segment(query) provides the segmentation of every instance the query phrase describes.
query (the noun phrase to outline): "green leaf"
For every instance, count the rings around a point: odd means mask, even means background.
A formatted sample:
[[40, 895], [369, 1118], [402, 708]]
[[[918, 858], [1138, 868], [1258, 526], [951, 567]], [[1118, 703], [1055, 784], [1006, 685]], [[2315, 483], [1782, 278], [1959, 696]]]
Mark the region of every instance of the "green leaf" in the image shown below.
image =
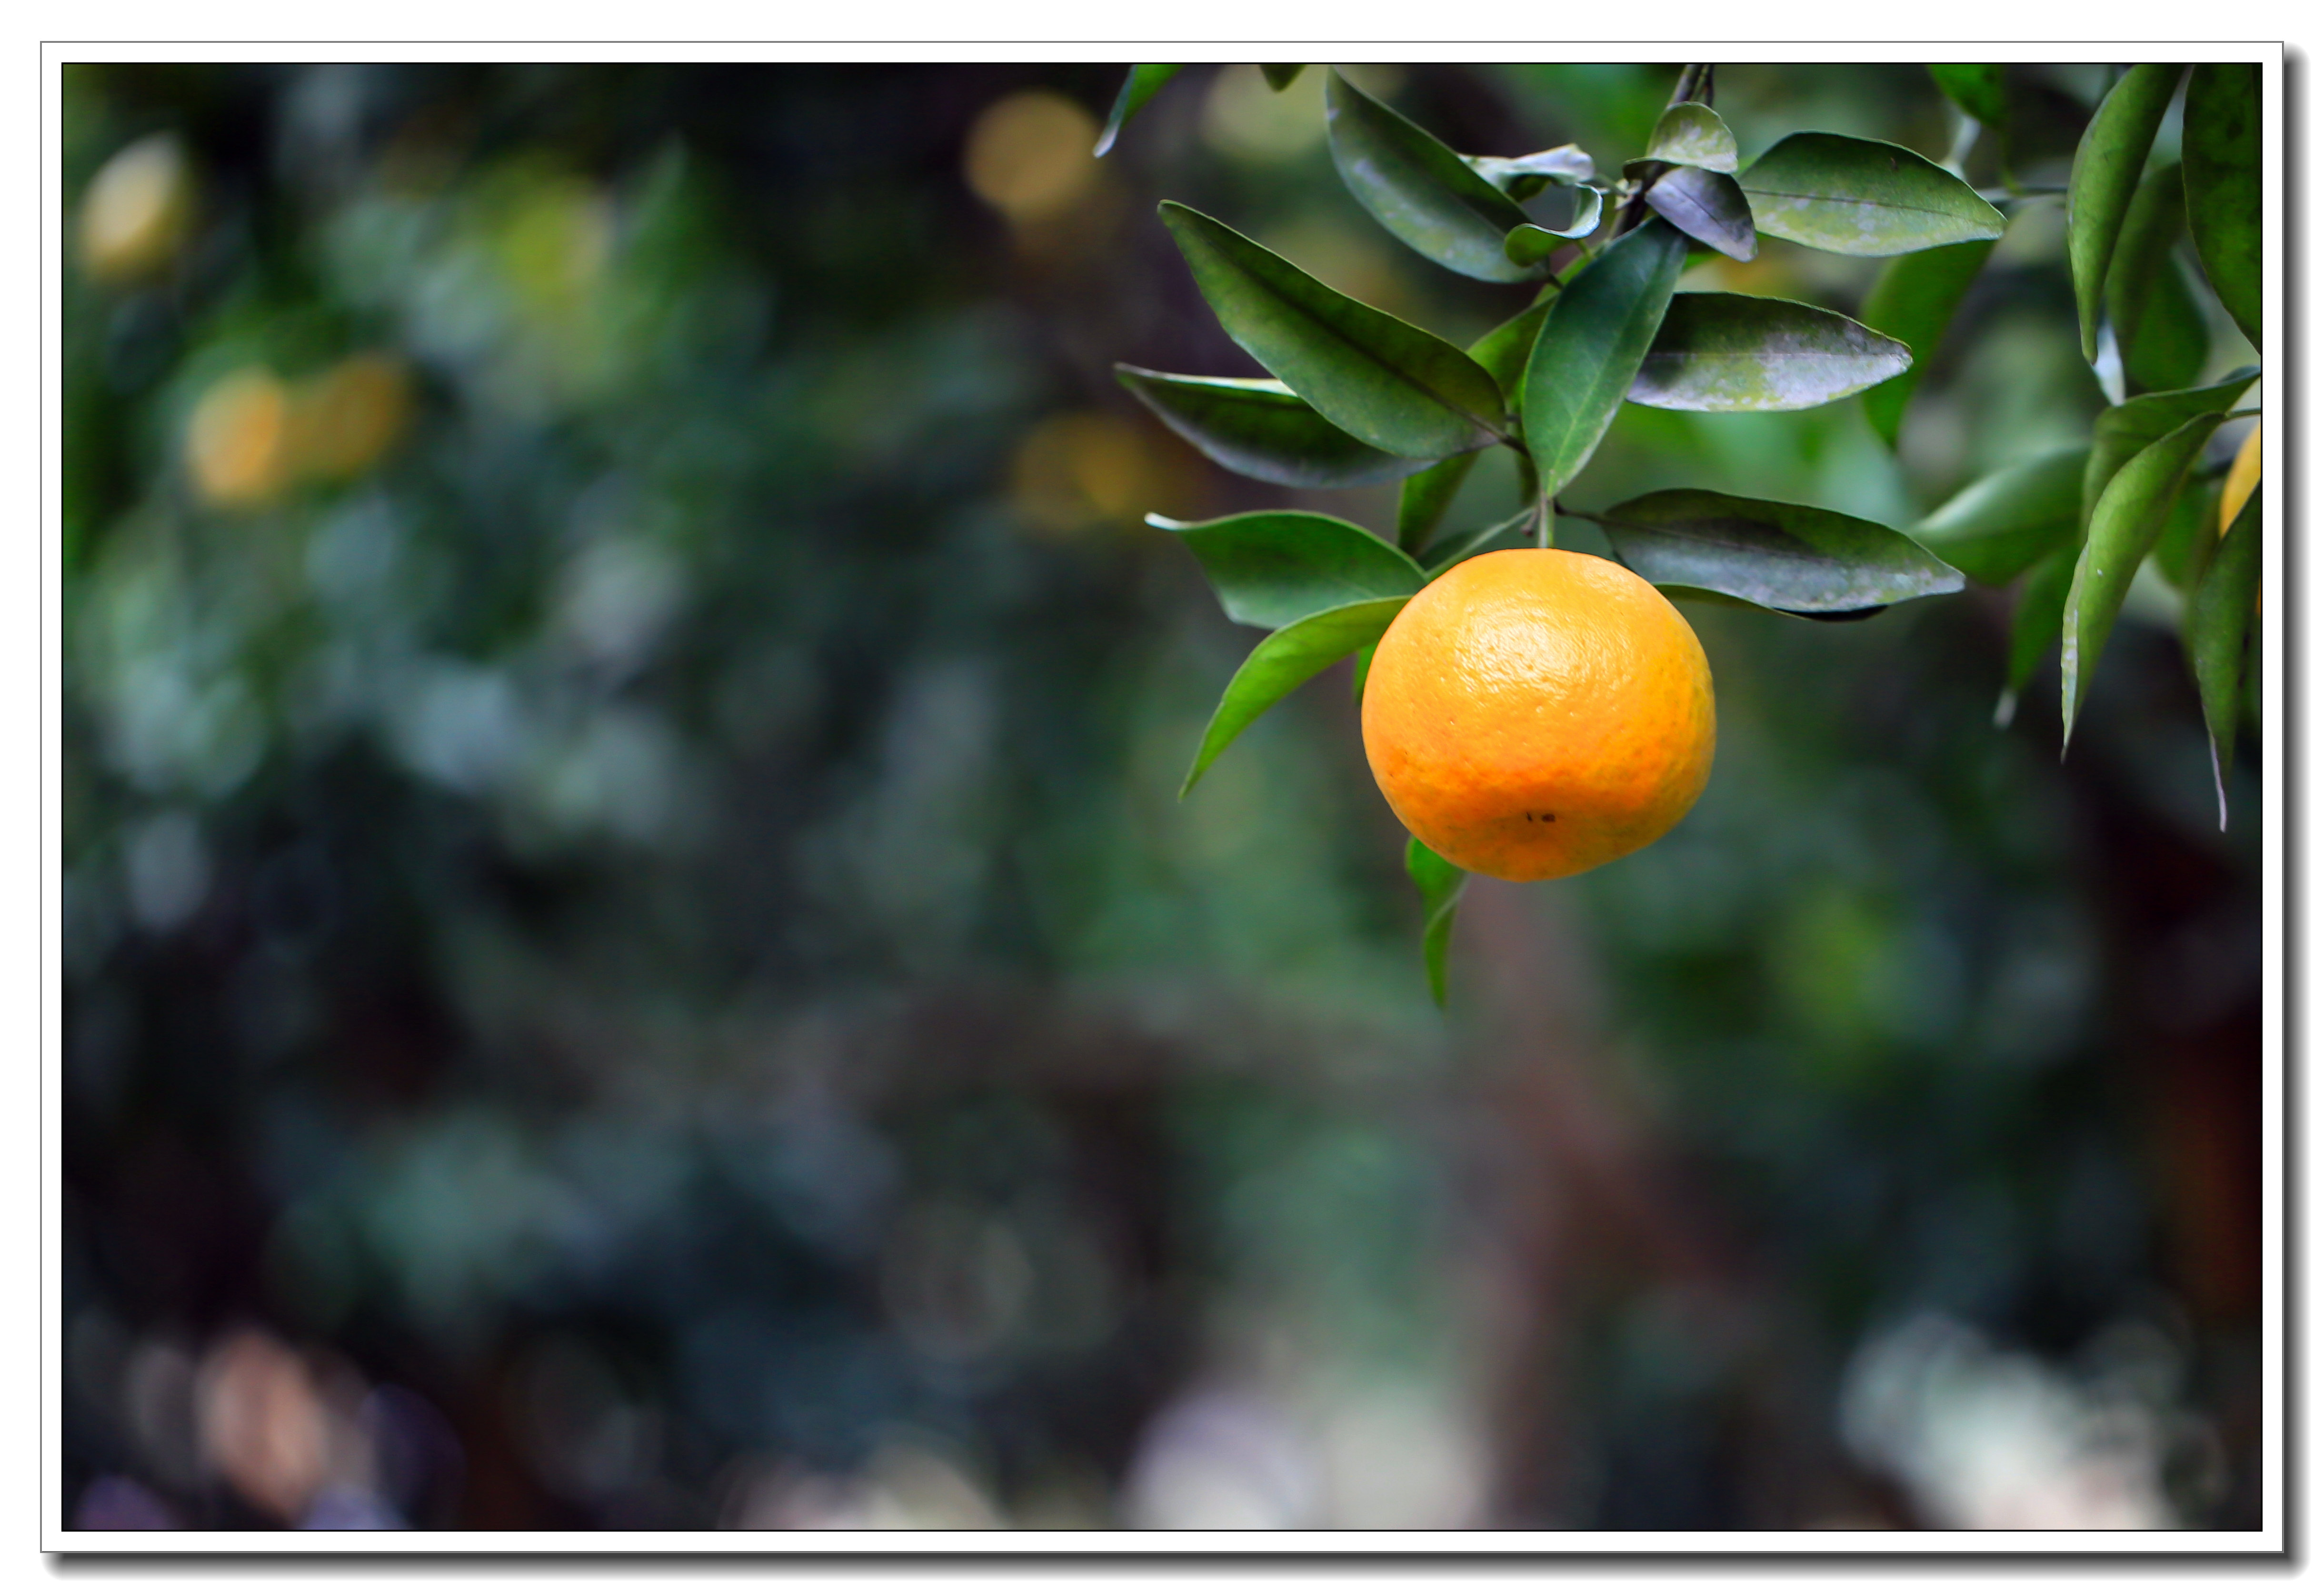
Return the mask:
[[2004, 468], [1969, 485], [1922, 521], [1911, 533], [1917, 542], [1976, 581], [1990, 586], [2004, 586], [2053, 550], [2072, 544], [2079, 526], [2080, 489], [2088, 449], [2079, 446], [2057, 450]]
[[2191, 418], [2212, 411], [2226, 412], [2256, 378], [2256, 368], [2246, 366], [2209, 386], [2145, 394], [2102, 412], [2094, 424], [2091, 450], [2083, 482], [2081, 523], [2087, 528], [2102, 492], [2118, 471], [2136, 453]]
[[1305, 70], [1304, 64], [1262, 64], [1259, 69], [1270, 88], [1279, 93], [1291, 86]]
[[1446, 1004], [1446, 960], [1450, 935], [1457, 908], [1469, 877], [1466, 873], [1440, 857], [1414, 837], [1408, 839], [1406, 856], [1406, 872], [1422, 894], [1424, 912], [1424, 960], [1432, 996], [1440, 1009]]
[[2256, 598], [2261, 571], [2261, 513], [2259, 495], [2255, 490], [2227, 533], [2187, 607], [2183, 641], [2196, 677], [2210, 745], [2222, 831], [2227, 824], [2227, 783], [2233, 766], [2233, 749], [2242, 693], [2241, 675], [2247, 633]]
[[2003, 215], [1963, 181], [1913, 151], [1895, 144], [1824, 133], [1797, 133], [1777, 143], [1741, 177], [1757, 232], [1830, 252], [1863, 256], [1885, 256], [2002, 236]]
[[2151, 556], [2153, 563], [2176, 591], [2189, 594], [2199, 585], [2217, 548], [2219, 503], [2216, 487], [2195, 479], [2191, 475], [2177, 496]]
[[1975, 240], [1895, 256], [1882, 268], [1860, 310], [1866, 325], [1904, 341], [1913, 356], [1911, 367], [1864, 394], [1864, 410], [1877, 434], [1893, 449], [1896, 444], [1902, 416], [1925, 367], [1995, 244], [1990, 240]]
[[1689, 101], [1673, 105], [1664, 111], [1651, 135], [1645, 158], [1732, 175], [1738, 168], [1738, 153], [1734, 136], [1714, 109], [1699, 102]]
[[1652, 220], [1614, 240], [1563, 289], [1543, 321], [1524, 375], [1523, 425], [1545, 496], [1554, 496], [1572, 481], [1588, 461], [1628, 390], [1661, 323], [1686, 256], [1685, 237], [1665, 221]]
[[1397, 545], [1408, 552], [1416, 552], [1425, 544], [1466, 480], [1479, 456], [1475, 451], [1444, 459], [1406, 480], [1400, 495], [1397, 514]]
[[1587, 237], [1597, 230], [1602, 218], [1602, 196], [1595, 188], [1575, 188], [1573, 218], [1563, 228], [1532, 221], [1513, 228], [1504, 240], [1504, 251], [1513, 262], [1527, 265], [1547, 259], [1563, 243]]
[[1996, 708], [1995, 727], [2005, 729], [2012, 723], [2023, 690], [2042, 659], [2061, 636], [2063, 605], [2073, 577], [2078, 550], [2063, 545], [2046, 555], [2034, 565], [2022, 586], [2013, 616], [2006, 685]]
[[1198, 523], [1182, 523], [1149, 514], [1147, 524], [1177, 534], [1199, 561], [1227, 616], [1238, 623], [1273, 630], [1324, 610], [1374, 598], [1411, 596], [1424, 584], [1422, 570], [1408, 555], [1351, 522], [1305, 511], [1262, 510]]
[[1926, 69], [1942, 93], [1965, 113], [1988, 128], [2000, 129], [2006, 117], [2003, 68], [1995, 64], [1931, 64]]
[[1763, 607], [1801, 615], [1847, 615], [1911, 598], [1961, 589], [1962, 575], [1902, 533], [1872, 522], [1814, 506], [1748, 499], [1698, 489], [1667, 489], [1632, 499], [1591, 518], [1602, 527], [1621, 562], [1655, 585], [1693, 588], [1726, 595]]
[[1377, 646], [1376, 643], [1359, 649], [1354, 655], [1351, 674], [1352, 701], [1360, 709], [1369, 672]]
[[2061, 711], [2068, 739], [2094, 672], [2135, 571], [2161, 534], [2189, 466], [2225, 418], [2221, 411], [2196, 415], [2138, 451], [2108, 482], [2095, 505], [2065, 605], [2061, 663]]
[[1425, 567], [1427, 579], [1432, 581], [1459, 562], [1500, 545], [1517, 546], [1534, 528], [1539, 505], [1533, 504], [1503, 520], [1466, 533], [1448, 534], [1416, 556]]
[[1861, 391], [1905, 369], [1913, 357], [1906, 346], [1834, 311], [1789, 301], [1720, 292], [1675, 293], [1627, 397], [1632, 402], [1663, 409], [1729, 412], [1788, 411], [1812, 407]]
[[1336, 427], [1279, 382], [1269, 379], [1202, 377], [1169, 375], [1117, 363], [1117, 379], [1174, 431], [1214, 461], [1240, 474], [1280, 485], [1299, 487], [1344, 487], [1398, 479], [1425, 468], [1423, 461], [1378, 450]]
[[1109, 153], [1123, 127], [1134, 117], [1162, 87], [1183, 70], [1183, 65], [1135, 65], [1130, 68], [1111, 111], [1093, 153], [1101, 158]]
[[1470, 347], [1470, 355], [1495, 378], [1514, 412], [1521, 398], [1525, 366], [1554, 298], [1548, 295], [1484, 335]]
[[2194, 68], [2186, 94], [2182, 143], [2190, 229], [2204, 269], [2224, 308], [2255, 348], [2259, 346], [2262, 326], [2261, 71], [2255, 63], [2200, 63]]
[[2135, 385], [2147, 390], [2181, 390], [2197, 380], [2209, 362], [2209, 333], [2201, 309], [2173, 248], [2184, 227], [2185, 210], [2180, 166], [2175, 162], [2154, 168], [2140, 184], [2130, 204], [2107, 275], [2105, 298], [2106, 315], [2115, 329], [2125, 372]]
[[1491, 184], [1516, 199], [1527, 199], [1552, 182], [1569, 187], [1591, 182], [1595, 174], [1594, 160], [1577, 144], [1571, 144], [1518, 157], [1462, 156], [1463, 162]]
[[1308, 616], [1263, 638], [1232, 677], [1210, 722], [1180, 793], [1182, 799], [1229, 744], [1268, 708], [1328, 666], [1360, 648], [1375, 644], [1408, 598], [1397, 597], [1356, 602]]
[[2155, 134], [2184, 67], [2143, 62], [2133, 67], [2110, 88], [2082, 135], [2071, 168], [2067, 201], [2068, 257], [2078, 309], [2083, 358], [2093, 361], [2098, 354], [2097, 331], [2107, 268]]
[[1391, 453], [1432, 460], [1482, 445], [1497, 435], [1505, 415], [1500, 390], [1489, 374], [1460, 349], [1432, 334], [1332, 290], [1269, 250], [1208, 217], [1167, 200], [1159, 208], [1205, 297], [1231, 338], [1330, 421], [1363, 441]]
[[1425, 257], [1462, 274], [1494, 283], [1535, 280], [1546, 273], [1539, 261], [1520, 264], [1505, 251], [1504, 240], [1513, 229], [1530, 224], [1524, 210], [1438, 139], [1331, 70], [1326, 77], [1325, 106], [1331, 151], [1342, 180], [1362, 206], [1390, 233]]
[[1735, 178], [1718, 171], [1690, 166], [1673, 166], [1645, 190], [1646, 203], [1683, 232], [1731, 258], [1747, 262], [1756, 257], [1757, 244], [1751, 205]]

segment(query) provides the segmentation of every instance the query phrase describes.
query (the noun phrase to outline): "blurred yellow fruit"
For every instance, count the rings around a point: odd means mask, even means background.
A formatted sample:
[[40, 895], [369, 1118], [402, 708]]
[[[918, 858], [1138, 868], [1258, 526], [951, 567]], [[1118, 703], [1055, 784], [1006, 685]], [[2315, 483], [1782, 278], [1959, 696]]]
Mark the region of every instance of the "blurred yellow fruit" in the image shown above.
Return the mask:
[[1131, 520], [1166, 487], [1168, 468], [1154, 455], [1139, 429], [1114, 415], [1095, 412], [1060, 413], [1045, 418], [1029, 430], [1017, 449], [1012, 466], [1011, 500], [1018, 512], [1033, 529], [1047, 533], [1068, 533], [1103, 522]]
[[156, 273], [174, 258], [190, 226], [193, 206], [191, 172], [183, 147], [174, 134], [162, 132], [134, 142], [115, 153], [91, 181], [81, 200], [78, 242], [81, 264], [92, 278], [109, 283], [127, 283]]
[[187, 461], [196, 490], [204, 500], [219, 507], [242, 508], [263, 505], [276, 497], [287, 483], [291, 467], [290, 393], [272, 372], [254, 366], [233, 372], [213, 384], [198, 403], [189, 421], [185, 446]]
[[411, 376], [402, 361], [392, 355], [368, 352], [345, 359], [304, 386], [294, 404], [297, 464], [300, 471], [327, 479], [343, 480], [357, 476], [382, 458], [402, 433], [411, 408]]
[[2262, 423], [2255, 422], [2234, 458], [2223, 485], [2218, 520], [2218, 533], [2224, 536], [2257, 485], [2262, 470]]
[[1095, 117], [1074, 101], [1049, 90], [1028, 90], [1005, 97], [983, 110], [970, 131], [964, 157], [964, 174], [970, 190], [1017, 224], [1032, 224], [1057, 216], [1082, 198], [1099, 176], [1099, 162], [1092, 153], [1099, 130]]

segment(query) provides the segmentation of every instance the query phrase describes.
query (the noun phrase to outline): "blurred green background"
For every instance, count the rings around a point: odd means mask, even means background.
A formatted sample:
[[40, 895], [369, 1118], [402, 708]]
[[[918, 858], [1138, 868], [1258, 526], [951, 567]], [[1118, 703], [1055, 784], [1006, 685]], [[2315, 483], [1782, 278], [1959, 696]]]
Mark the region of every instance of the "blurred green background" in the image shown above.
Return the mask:
[[[1388, 526], [1390, 489], [1292, 495], [1216, 472], [1127, 399], [1110, 366], [1256, 375], [1213, 324], [1152, 211], [1167, 196], [1222, 217], [1340, 288], [1465, 340], [1527, 298], [1442, 273], [1373, 227], [1331, 171], [1315, 70], [1277, 97], [1251, 67], [1190, 69], [1100, 163], [1088, 154], [1120, 67], [88, 66], [65, 69], [65, 1513], [78, 1527], [2256, 1526], [2259, 1421], [2260, 755], [2246, 744], [2225, 836], [2166, 588], [2136, 598], [2061, 765], [2053, 667], [1997, 730], [2010, 599], [1979, 589], [1840, 626], [1691, 606], [1719, 685], [1719, 761], [1697, 811], [1660, 845], [1569, 883], [1471, 886], [1455, 937], [1450, 1012], [1428, 1002], [1398, 829], [1366, 773], [1343, 666], [1267, 716], [1181, 805], [1175, 792], [1213, 701], [1248, 644], [1148, 509], [1187, 518], [1287, 500]], [[1853, 402], [1772, 417], [1625, 411], [1569, 502], [1683, 485], [1806, 500], [1905, 525], [1981, 471], [2082, 437], [2102, 398], [2079, 360], [2056, 201], [2022, 206], [1886, 452]], [[1578, 138], [1610, 171], [1643, 144], [1675, 66], [1358, 68], [1360, 81], [1463, 150], [1511, 154]], [[1956, 123], [1919, 66], [1723, 67], [1717, 102], [1748, 157], [1800, 127], [1893, 139], [1941, 159]], [[1877, 265], [1774, 243], [1693, 281], [1855, 309]], [[2016, 69], [2063, 130], [2015, 176], [2054, 183], [2103, 69]], [[1455, 516], [1501, 514], [1481, 469]], [[2250, 357], [2221, 321], [2209, 369]]]

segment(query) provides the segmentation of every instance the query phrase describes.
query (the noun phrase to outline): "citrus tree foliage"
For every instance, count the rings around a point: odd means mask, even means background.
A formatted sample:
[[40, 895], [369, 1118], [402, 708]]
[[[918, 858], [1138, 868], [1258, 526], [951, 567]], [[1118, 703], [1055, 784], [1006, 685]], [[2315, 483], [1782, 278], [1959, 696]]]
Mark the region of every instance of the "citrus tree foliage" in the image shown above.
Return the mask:
[[[1998, 724], [2052, 644], [2061, 645], [2062, 717], [2068, 737], [2133, 579], [2150, 557], [2187, 594], [2185, 644], [2210, 730], [2222, 818], [2259, 559], [2255, 506], [2227, 540], [2203, 450], [2258, 375], [2255, 367], [2198, 388], [2210, 339], [2182, 240], [2237, 329], [2258, 341], [2261, 264], [2257, 66], [2139, 64], [2116, 77], [2081, 131], [2063, 201], [2081, 347], [2109, 401], [2088, 445], [2013, 465], [1969, 486], [1908, 532], [1814, 505], [1751, 499], [1690, 480], [1599, 509], [1563, 500], [1626, 404], [1717, 413], [1799, 410], [1859, 394], [1873, 428], [1895, 448], [1918, 374], [2016, 211], [2062, 197], [2006, 178], [2028, 126], [1998, 66], [1932, 65], [1931, 78], [1960, 112], [1962, 137], [1943, 163], [1894, 144], [1813, 130], [1792, 131], [1748, 162], [1714, 106], [1714, 68], [1687, 66], [1645, 147], [1613, 171], [1574, 144], [1516, 156], [1459, 152], [1328, 67], [1324, 108], [1333, 167], [1379, 226], [1441, 268], [1485, 283], [1539, 283], [1531, 305], [1465, 348], [1330, 287], [1223, 221], [1166, 200], [1160, 213], [1222, 328], [1272, 379], [1179, 375], [1118, 366], [1120, 382], [1168, 427], [1226, 468], [1281, 486], [1323, 487], [1403, 481], [1392, 533], [1303, 510], [1247, 514], [1197, 524], [1148, 517], [1187, 542], [1231, 619], [1268, 631], [1228, 684], [1185, 778], [1186, 790], [1268, 707], [1351, 654], [1359, 698], [1370, 650], [1409, 597], [1462, 560], [1501, 546], [1553, 546], [1561, 516], [1599, 526], [1617, 559], [1664, 590], [1823, 620], [1864, 618], [1898, 602], [2024, 578]], [[1856, 320], [1822, 305], [1677, 287], [1695, 259], [1753, 260], [1764, 238], [1887, 262]], [[1414, 840], [1406, 864], [1425, 904], [1425, 962], [1437, 1000], [1462, 872]], [[1498, 448], [1517, 456], [1517, 501], [1478, 525], [1443, 524], [1479, 455]], [[1181, 69], [1138, 65], [1121, 86], [1098, 153]], [[2003, 144], [2005, 186], [1981, 192], [1960, 175], [1969, 151], [1988, 132]], [[2181, 160], [2154, 161], [2156, 134], [2185, 84]], [[1278, 92], [1303, 69], [1267, 67]]]

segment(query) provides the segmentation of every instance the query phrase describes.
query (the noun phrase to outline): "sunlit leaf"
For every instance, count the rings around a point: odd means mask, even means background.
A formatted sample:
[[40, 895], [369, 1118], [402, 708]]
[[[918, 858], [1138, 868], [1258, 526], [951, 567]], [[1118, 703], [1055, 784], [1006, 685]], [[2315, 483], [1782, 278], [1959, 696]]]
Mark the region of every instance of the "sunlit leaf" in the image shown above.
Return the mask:
[[1724, 122], [1711, 107], [1692, 100], [1671, 106], [1659, 117], [1646, 151], [1646, 158], [1733, 175], [1739, 166], [1737, 143]]
[[2221, 412], [2196, 415], [2136, 452], [2107, 483], [2093, 511], [2065, 605], [2061, 659], [2061, 715], [2069, 739], [2099, 658], [2134, 575], [2161, 533], [2189, 466], [2225, 417]]
[[1718, 292], [1675, 293], [1627, 396], [1633, 402], [1665, 409], [1693, 411], [1784, 411], [1812, 407], [1863, 390], [1904, 370], [1912, 357], [1905, 346], [1834, 311], [1784, 300]]
[[2052, 451], [2005, 468], [1970, 483], [1912, 529], [1914, 539], [1977, 582], [2003, 586], [2057, 548], [2072, 544], [2078, 530], [2081, 485], [2088, 449], [2079, 446]]
[[1926, 69], [1939, 88], [1962, 111], [1987, 127], [1999, 129], [2006, 117], [2004, 70], [1996, 64], [1931, 64]]
[[2084, 476], [2081, 521], [2086, 528], [2103, 491], [2117, 471], [2140, 450], [2198, 414], [2230, 409], [2256, 377], [2256, 368], [2246, 366], [2207, 387], [2144, 394], [2101, 412], [2094, 424], [2090, 454]]
[[1180, 793], [1183, 799], [1220, 754], [1265, 710], [1329, 665], [1377, 641], [1407, 599], [1398, 597], [1358, 602], [1311, 615], [1269, 635], [1259, 642], [1231, 681], [1210, 722]]
[[1536, 280], [1547, 270], [1539, 260], [1522, 264], [1507, 254], [1503, 241], [1513, 229], [1530, 224], [1523, 209], [1434, 136], [1333, 72], [1327, 73], [1325, 104], [1331, 151], [1336, 168], [1348, 189], [1382, 227], [1421, 255], [1455, 272], [1487, 282]]
[[1548, 310], [1526, 365], [1522, 423], [1544, 494], [1554, 496], [1585, 466], [1628, 390], [1658, 329], [1684, 263], [1686, 238], [1665, 221], [1652, 220], [1615, 240], [1569, 282]]
[[2189, 224], [2199, 257], [2224, 308], [2255, 348], [2259, 345], [2262, 327], [2261, 70], [2255, 62], [2199, 63], [2190, 75], [2185, 103], [2182, 146]]
[[2249, 497], [2210, 560], [2209, 566], [2189, 603], [2184, 621], [2184, 644], [2196, 677], [2210, 745], [2222, 831], [2227, 825], [2227, 784], [2233, 767], [2234, 744], [2242, 696], [2242, 674], [2246, 639], [2261, 575], [2261, 505], [2257, 493]]
[[1480, 456], [1474, 451], [1442, 460], [1406, 480], [1400, 494], [1397, 513], [1397, 545], [1407, 551], [1416, 552], [1434, 532]]
[[2107, 273], [2133, 195], [2138, 184], [2157, 129], [2184, 67], [2143, 62], [2131, 68], [2110, 89], [2083, 134], [2073, 162], [2067, 197], [2068, 258], [2077, 304], [2083, 357], [2093, 360], [2098, 353], [2097, 334]]
[[1182, 523], [1149, 514], [1148, 524], [1176, 534], [1195, 555], [1228, 616], [1239, 623], [1274, 630], [1324, 610], [1368, 599], [1412, 595], [1424, 584], [1421, 569], [1407, 554], [1351, 522], [1304, 511], [1262, 510], [1198, 523]]
[[1620, 561], [1656, 586], [1699, 589], [1734, 598], [1767, 608], [1803, 615], [1855, 613], [1908, 599], [1961, 589], [1962, 574], [1896, 531], [1869, 521], [1814, 506], [1751, 499], [1697, 489], [1668, 489], [1646, 495], [1590, 517], [1602, 528]]
[[1451, 930], [1469, 876], [1414, 838], [1408, 839], [1406, 856], [1406, 872], [1422, 894], [1424, 913], [1424, 960], [1432, 996], [1441, 1009], [1446, 1003], [1446, 962]]
[[1386, 451], [1423, 459], [1440, 459], [1490, 441], [1504, 419], [1502, 394], [1493, 377], [1464, 352], [1434, 335], [1338, 292], [1242, 235], [1184, 206], [1166, 200], [1160, 209], [1204, 296], [1231, 338], [1330, 421], [1355, 437]]
[[1720, 171], [1688, 166], [1674, 166], [1645, 191], [1646, 203], [1686, 235], [1738, 261], [1749, 261], [1757, 256], [1757, 244], [1751, 205], [1735, 178]]
[[1341, 487], [1394, 480], [1426, 468], [1424, 461], [1379, 450], [1336, 427], [1282, 384], [1272, 379], [1200, 377], [1169, 375], [1117, 363], [1117, 379], [1175, 431], [1216, 462], [1240, 474], [1280, 485], [1303, 487]]
[[1525, 199], [1552, 182], [1571, 186], [1589, 182], [1595, 175], [1594, 161], [1577, 144], [1571, 144], [1518, 157], [1462, 156], [1463, 161], [1480, 176], [1515, 199]]
[[1304, 64], [1262, 64], [1259, 69], [1270, 88], [1278, 93], [1290, 87], [1305, 70]]
[[1783, 139], [1743, 173], [1741, 180], [1757, 232], [1827, 251], [1853, 255], [1882, 256], [2000, 236], [2006, 221], [2000, 213], [1959, 178], [1904, 146], [1826, 133], [1798, 133]]
[[2070, 545], [2057, 548], [2036, 562], [2022, 585], [2013, 615], [2006, 683], [1995, 711], [1995, 725], [2005, 729], [2012, 723], [2024, 690], [2042, 659], [2061, 638], [2063, 606], [2073, 578], [2078, 550]]
[[2125, 374], [2133, 385], [2146, 390], [2179, 390], [2196, 381], [2209, 363], [2209, 334], [2203, 312], [2174, 249], [2184, 227], [2185, 212], [2179, 164], [2171, 162], [2150, 171], [2132, 199], [2108, 272], [2105, 298], [2107, 318], [2115, 329]]
[[1904, 409], [1968, 290], [1995, 246], [1991, 240], [1978, 240], [1915, 252], [1893, 258], [1881, 270], [1859, 310], [1863, 323], [1904, 342], [1913, 356], [1910, 368], [1864, 394], [1864, 410], [1875, 431], [1890, 448], [1895, 447]]
[[1183, 70], [1182, 65], [1134, 65], [1130, 69], [1093, 152], [1100, 158], [1108, 153], [1125, 125], [1134, 117], [1162, 87]]

